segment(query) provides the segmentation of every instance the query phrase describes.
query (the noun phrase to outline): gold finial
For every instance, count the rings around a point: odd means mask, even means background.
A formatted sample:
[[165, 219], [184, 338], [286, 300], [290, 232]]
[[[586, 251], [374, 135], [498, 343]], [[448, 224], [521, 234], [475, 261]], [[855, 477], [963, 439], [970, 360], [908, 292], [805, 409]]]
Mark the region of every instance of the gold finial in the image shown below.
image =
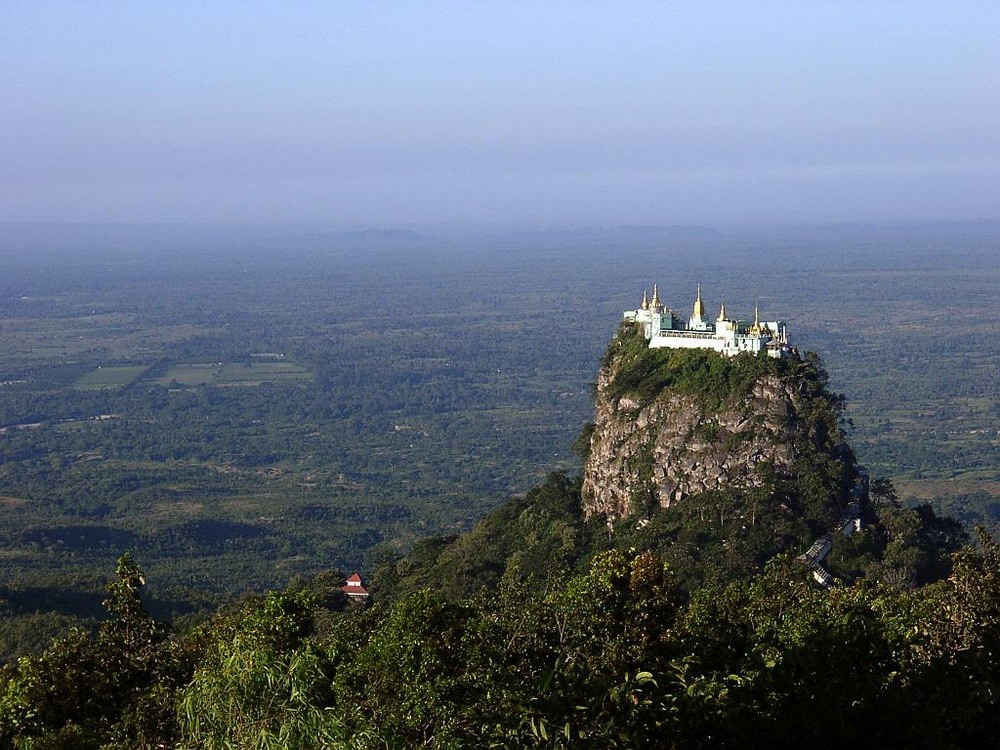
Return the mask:
[[658, 290], [657, 285], [658, 284], [654, 283], [653, 290], [653, 296], [651, 304], [655, 312], [657, 307], [658, 309], [661, 305], [658, 295]]
[[700, 319], [705, 318], [704, 304], [701, 295], [701, 288], [699, 283], [697, 286], [697, 295], [693, 310], [693, 318]]
[[723, 297], [721, 304], [718, 320], [721, 321], [727, 320], [725, 304], [724, 298]]
[[760, 336], [762, 332], [761, 327], [759, 323], [759, 305], [755, 300], [755, 306], [754, 310], [755, 314], [754, 322], [750, 329], [750, 334], [756, 336]]
[[641, 310], [649, 310], [649, 302], [647, 298], [647, 293], [644, 288], [641, 306]]

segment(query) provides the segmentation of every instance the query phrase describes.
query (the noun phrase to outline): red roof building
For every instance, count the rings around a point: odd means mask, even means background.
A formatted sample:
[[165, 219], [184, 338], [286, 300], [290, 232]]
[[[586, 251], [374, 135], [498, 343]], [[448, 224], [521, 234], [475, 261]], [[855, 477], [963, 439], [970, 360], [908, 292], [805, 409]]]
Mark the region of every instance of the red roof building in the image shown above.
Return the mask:
[[363, 584], [361, 577], [357, 572], [353, 572], [346, 580], [345, 584], [341, 589], [350, 599], [364, 599], [368, 597], [369, 593], [367, 589]]

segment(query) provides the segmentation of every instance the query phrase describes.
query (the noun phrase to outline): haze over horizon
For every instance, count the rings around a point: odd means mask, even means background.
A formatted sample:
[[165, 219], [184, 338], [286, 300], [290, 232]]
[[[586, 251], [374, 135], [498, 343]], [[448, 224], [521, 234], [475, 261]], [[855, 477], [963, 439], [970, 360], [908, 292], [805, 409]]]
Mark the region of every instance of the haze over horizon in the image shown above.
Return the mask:
[[15, 0], [0, 7], [0, 143], [0, 222], [123, 222], [318, 223], [351, 226], [482, 224], [547, 228], [633, 224], [750, 224], [1000, 219], [1000, 52], [995, 42], [1000, 6], [986, 2], [705, 3], [693, 4], [569, 2], [295, 3], [32, 3]]

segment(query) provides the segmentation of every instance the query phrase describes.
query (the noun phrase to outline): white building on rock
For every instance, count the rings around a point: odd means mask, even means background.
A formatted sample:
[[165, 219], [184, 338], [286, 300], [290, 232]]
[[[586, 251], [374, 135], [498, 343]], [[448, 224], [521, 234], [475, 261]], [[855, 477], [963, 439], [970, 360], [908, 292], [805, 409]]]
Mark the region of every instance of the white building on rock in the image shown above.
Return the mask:
[[624, 311], [624, 320], [641, 325], [651, 348], [701, 348], [714, 350], [726, 356], [732, 356], [744, 352], [756, 353], [765, 352], [770, 356], [778, 358], [792, 355], [796, 351], [788, 342], [786, 323], [779, 321], [761, 321], [756, 306], [753, 323], [729, 318], [723, 301], [718, 317], [713, 322], [706, 311], [699, 284], [691, 315], [685, 323], [675, 311], [665, 307], [660, 301], [655, 283], [651, 301], [644, 290], [641, 306], [637, 309]]

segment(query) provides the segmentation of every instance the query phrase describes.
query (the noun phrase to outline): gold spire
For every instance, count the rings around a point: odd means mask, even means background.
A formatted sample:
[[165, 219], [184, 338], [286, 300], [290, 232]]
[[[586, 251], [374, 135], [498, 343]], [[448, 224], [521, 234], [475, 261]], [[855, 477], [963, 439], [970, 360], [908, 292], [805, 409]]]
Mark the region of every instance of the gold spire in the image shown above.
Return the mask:
[[658, 309], [661, 305], [658, 295], [657, 283], [654, 283], [653, 290], [653, 297], [651, 302], [651, 306], [655, 311], [659, 311]]
[[704, 306], [701, 295], [701, 288], [699, 283], [697, 286], [697, 296], [694, 304], [692, 317], [696, 319], [703, 319], [705, 316]]
[[647, 293], [644, 288], [641, 306], [641, 310], [649, 310], [649, 302], [647, 298]]
[[721, 321], [727, 320], [725, 304], [724, 298], [722, 299], [718, 320]]
[[755, 301], [755, 317], [754, 322], [750, 329], [750, 334], [756, 336], [760, 336], [762, 332], [761, 327], [759, 323], [759, 306]]

